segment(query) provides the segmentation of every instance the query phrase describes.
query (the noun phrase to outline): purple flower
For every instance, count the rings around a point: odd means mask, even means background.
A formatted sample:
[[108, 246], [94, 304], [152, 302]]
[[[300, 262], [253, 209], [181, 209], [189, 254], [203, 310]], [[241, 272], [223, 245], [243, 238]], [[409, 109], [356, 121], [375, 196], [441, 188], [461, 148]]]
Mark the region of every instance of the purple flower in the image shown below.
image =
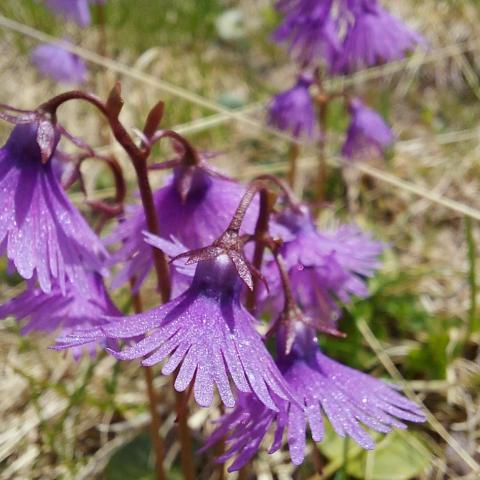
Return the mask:
[[[173, 178], [163, 187], [154, 192], [155, 207], [160, 220], [160, 236], [167, 240], [174, 238], [189, 249], [196, 249], [212, 243], [227, 227], [245, 191], [244, 186], [217, 173], [205, 163], [199, 166], [185, 167], [181, 165], [175, 168]], [[115, 279], [112, 286], [116, 288], [132, 278], [136, 278], [136, 287], [140, 286], [153, 266], [151, 251], [144, 243], [143, 232], [147, 230], [143, 208], [135, 207], [106, 240], [109, 243], [123, 243], [112, 259], [115, 262], [126, 262], [125, 266]], [[249, 209], [243, 223], [243, 232], [253, 233], [258, 213], [258, 203], [256, 200]]]
[[42, 74], [50, 77], [57, 82], [69, 84], [82, 84], [86, 79], [87, 70], [84, 61], [76, 55], [58, 46], [51, 44], [43, 44], [38, 46], [33, 50], [31, 58], [36, 67]]
[[[31, 283], [23, 293], [0, 306], [0, 319], [9, 316], [14, 316], [18, 321], [28, 319], [28, 321], [22, 329], [23, 336], [32, 332], [40, 332], [51, 333], [60, 331], [61, 336], [68, 336], [78, 330], [83, 330], [101, 325], [105, 322], [103, 315], [118, 316], [120, 313], [109, 298], [101, 278], [98, 274], [91, 274], [85, 288], [79, 289], [74, 283], [67, 283], [65, 296], [58, 286], [54, 285], [50, 293], [45, 293]], [[78, 359], [82, 353], [82, 347], [72, 349], [74, 357]], [[92, 357], [97, 349], [93, 342], [87, 349]]]
[[224, 405], [231, 407], [235, 404], [230, 382], [234, 383], [239, 391], [252, 393], [268, 408], [277, 409], [271, 395], [288, 400], [292, 397], [275, 364], [254, 327], [255, 320], [240, 302], [242, 285], [235, 268], [227, 255], [221, 255], [217, 258], [199, 262], [190, 288], [177, 298], [148, 312], [118, 320], [108, 318], [111, 323], [70, 337], [71, 346], [102, 338], [127, 339], [141, 335], [147, 335], [144, 339], [120, 352], [109, 350], [116, 357], [123, 360], [142, 358], [142, 365], [151, 366], [169, 357], [161, 372], [167, 375], [179, 368], [174, 387], [183, 392], [193, 381], [195, 398], [200, 406], [210, 406], [216, 385]]
[[284, 20], [274, 33], [273, 38], [277, 43], [288, 43], [289, 51], [295, 60], [299, 61], [303, 67], [309, 66], [322, 60], [330, 70], [333, 65], [340, 51], [340, 47], [337, 23], [332, 15], [333, 0], [299, 0], [288, 2], [281, 2], [277, 3], [277, 9], [284, 14]]
[[218, 459], [223, 462], [235, 456], [236, 459], [228, 471], [238, 470], [255, 454], [262, 440], [270, 427], [275, 426], [274, 441], [268, 453], [272, 453], [280, 449], [284, 431], [288, 430], [288, 442], [292, 462], [296, 465], [303, 463], [308, 424], [314, 442], [322, 442], [324, 435], [323, 415], [327, 417], [334, 430], [342, 437], [349, 436], [365, 449], [373, 449], [375, 445], [370, 435], [362, 428], [362, 424], [378, 432], [387, 433], [393, 428], [407, 428], [402, 421], [423, 422], [425, 418], [420, 408], [384, 382], [332, 360], [320, 351], [314, 331], [299, 325], [296, 340], [290, 355], [282, 356], [277, 362], [286, 380], [296, 395], [300, 397], [303, 408], [284, 400], [276, 399], [278, 411], [269, 410], [250, 395], [244, 396], [233, 411], [221, 418], [217, 429], [208, 440], [204, 448], [208, 447], [227, 435], [227, 452]]
[[90, 25], [91, 20], [89, 8], [89, 0], [44, 0], [46, 6], [57, 14], [61, 15], [67, 19], [72, 21], [83, 27]]
[[301, 0], [285, 1], [277, 2], [277, 8], [284, 16], [283, 21], [274, 33], [274, 40], [280, 43], [288, 43], [291, 55], [304, 66], [315, 66], [322, 61], [331, 73], [350, 73], [362, 68], [380, 64], [403, 58], [405, 54], [424, 42], [420, 36], [409, 29], [400, 21], [384, 10], [376, 0]]
[[63, 292], [67, 281], [73, 282], [80, 288], [88, 283], [88, 271], [102, 271], [104, 258], [107, 254], [100, 240], [90, 228], [76, 208], [69, 201], [52, 169], [51, 161], [42, 164], [42, 156], [37, 140], [38, 123], [16, 125], [0, 153], [0, 255], [5, 255], [21, 276], [27, 279], [36, 278], [42, 290], [47, 293], [51, 291], [53, 282], [57, 284]]
[[[367, 297], [368, 291], [365, 281], [381, 266], [378, 258], [384, 247], [382, 243], [374, 240], [354, 225], [342, 225], [336, 230], [321, 232], [317, 230], [307, 207], [303, 205], [296, 208], [288, 207], [276, 217], [276, 231], [284, 242], [280, 249], [288, 272], [295, 299], [306, 317], [320, 330], [331, 333], [337, 333], [337, 321], [340, 315], [338, 300], [344, 303], [350, 302], [352, 296]], [[277, 314], [283, 309], [283, 295], [275, 263], [272, 259], [266, 264], [264, 273], [270, 286], [271, 292], [278, 292], [265, 299], [265, 305]]]
[[355, 159], [366, 157], [370, 155], [379, 156], [383, 156], [386, 148], [392, 145], [394, 140], [394, 135], [390, 128], [376, 111], [365, 106], [360, 99], [356, 98], [350, 101], [349, 110], [351, 117], [350, 124], [348, 128], [345, 142], [342, 148], [342, 153], [346, 158]]
[[354, 20], [349, 27], [344, 40], [341, 52], [334, 67], [335, 72], [348, 74], [363, 68], [386, 63], [403, 58], [408, 52], [414, 50], [418, 44], [424, 44], [422, 37], [411, 30], [399, 20], [391, 15], [380, 6], [376, 0], [357, 0], [353, 2], [349, 2], [354, 16]]
[[290, 131], [295, 138], [303, 136], [311, 139], [314, 135], [316, 122], [313, 102], [309, 90], [312, 83], [312, 78], [302, 74], [298, 79], [294, 87], [275, 96], [268, 107], [268, 123], [277, 128], [284, 131]]

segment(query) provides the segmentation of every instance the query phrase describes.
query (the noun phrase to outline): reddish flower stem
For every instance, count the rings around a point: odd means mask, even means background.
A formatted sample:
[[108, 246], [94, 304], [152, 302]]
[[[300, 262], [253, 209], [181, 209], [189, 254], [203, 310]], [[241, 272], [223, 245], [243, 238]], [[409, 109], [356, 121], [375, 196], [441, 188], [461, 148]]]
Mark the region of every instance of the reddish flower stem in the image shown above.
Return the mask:
[[[159, 432], [160, 428], [160, 417], [157, 408], [158, 401], [153, 383], [153, 373], [151, 367], [143, 367], [149, 401], [149, 405], [151, 420], [150, 427], [152, 440], [156, 454], [155, 464], [156, 480], [166, 480], [163, 464], [165, 453], [164, 444]], [[135, 313], [141, 313], [143, 309], [140, 295], [132, 293], [132, 300]], [[131, 287], [133, 288], [134, 281], [132, 278], [131, 283]]]
[[298, 182], [298, 166], [299, 168], [298, 162], [300, 149], [298, 143], [292, 142], [289, 147], [288, 157], [289, 161], [288, 182], [291, 188], [295, 190]]
[[[72, 100], [82, 100], [94, 106], [105, 116], [116, 139], [128, 155], [135, 170], [142, 203], [145, 213], [148, 231], [158, 236], [159, 228], [151, 187], [149, 182], [147, 161], [148, 153], [144, 149], [137, 147], [134, 141], [118, 118], [123, 102], [120, 96], [120, 85], [117, 84], [112, 91], [106, 104], [94, 95], [80, 91], [70, 91], [59, 95], [42, 104], [37, 110], [51, 115], [52, 119], [56, 119], [56, 111], [62, 104]], [[155, 270], [157, 275], [158, 285], [163, 303], [169, 301], [171, 289], [170, 285], [168, 259], [161, 250], [152, 247], [152, 252]]]
[[261, 189], [265, 187], [265, 182], [262, 180], [253, 180], [250, 184], [247, 190], [241, 199], [239, 204], [227, 229], [227, 231], [238, 233], [240, 230], [242, 222], [249, 207], [255, 196]]
[[188, 140], [176, 132], [172, 130], [159, 130], [153, 134], [150, 140], [150, 148], [156, 143], [165, 138], [169, 138], [175, 141], [183, 147], [185, 151], [182, 160], [183, 165], [196, 166], [201, 163], [198, 153]]
[[186, 398], [186, 392], [181, 392], [175, 391], [176, 401], [175, 405], [177, 415], [178, 431], [180, 443], [180, 456], [183, 475], [185, 480], [196, 480], [195, 468], [193, 463], [192, 450], [192, 444], [191, 433], [187, 422], [188, 418], [188, 399]]
[[[129, 156], [135, 170], [142, 203], [149, 232], [158, 235], [160, 230], [154, 203], [153, 195], [148, 176], [148, 168], [147, 161], [150, 149], [146, 146], [137, 147], [134, 141], [118, 118], [120, 112], [123, 105], [123, 101], [120, 95], [120, 86], [118, 83], [112, 90], [106, 104], [94, 95], [79, 91], [74, 91], [63, 93], [41, 105], [37, 110], [41, 113], [47, 113], [51, 115], [52, 121], [55, 121], [56, 111], [60, 105], [71, 100], [83, 100], [94, 106], [105, 116], [116, 139]], [[191, 456], [191, 437], [187, 422], [187, 413], [185, 408], [178, 417], [181, 449], [181, 460], [183, 473], [186, 480], [195, 480], [195, 473]], [[163, 304], [170, 299], [171, 290], [168, 261], [166, 255], [159, 249], [152, 247], [152, 252], [159, 289]], [[152, 415], [152, 425], [155, 421], [156, 403], [154, 392], [151, 373], [146, 373], [146, 378], [150, 402], [150, 408]], [[152, 426], [152, 431], [155, 435], [154, 444], [156, 448], [157, 464], [163, 461], [163, 451], [157, 450], [159, 431]], [[177, 397], [177, 404], [186, 403], [179, 400], [184, 395], [179, 393]], [[157, 477], [161, 480], [165, 477]], [[158, 105], [153, 108], [158, 109]], [[162, 115], [158, 115], [159, 120]]]
[[327, 127], [326, 123], [328, 115], [329, 98], [321, 94], [317, 99], [318, 109], [318, 120], [320, 125], [323, 130], [318, 147], [318, 166], [315, 190], [315, 200], [314, 205], [315, 207], [314, 212], [316, 216], [319, 213], [325, 200], [326, 192], [327, 174], [326, 155], [327, 135], [326, 131]]
[[[269, 239], [269, 220], [276, 200], [276, 196], [268, 191], [265, 187], [260, 190], [260, 208], [254, 234], [255, 242], [255, 246], [252, 264], [257, 271], [261, 271], [261, 267], [266, 246]], [[247, 309], [254, 313], [258, 291], [259, 281], [259, 277], [254, 277], [253, 282], [253, 289], [247, 292], [246, 305]]]

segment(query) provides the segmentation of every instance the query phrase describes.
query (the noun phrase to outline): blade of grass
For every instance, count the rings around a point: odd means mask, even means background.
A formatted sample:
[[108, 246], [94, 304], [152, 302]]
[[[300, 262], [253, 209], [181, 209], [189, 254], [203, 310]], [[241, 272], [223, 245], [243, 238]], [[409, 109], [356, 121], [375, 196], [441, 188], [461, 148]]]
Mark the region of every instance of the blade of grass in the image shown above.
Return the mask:
[[470, 302], [468, 314], [468, 323], [465, 341], [467, 341], [471, 334], [475, 333], [479, 328], [479, 322], [476, 314], [477, 306], [477, 300], [476, 302], [477, 292], [476, 265], [475, 266], [476, 258], [476, 246], [473, 231], [472, 221], [470, 217], [465, 217], [465, 234], [467, 246], [468, 269], [469, 267], [468, 276], [468, 280], [470, 292]]
[[364, 319], [360, 319], [357, 324], [361, 333], [371, 348], [375, 353], [384, 367], [390, 375], [404, 390], [407, 396], [421, 406], [429, 424], [435, 432], [439, 435], [473, 472], [480, 475], [480, 466], [475, 460], [449, 432], [445, 428], [426, 407], [421, 400], [410, 387], [397, 368], [369, 327]]

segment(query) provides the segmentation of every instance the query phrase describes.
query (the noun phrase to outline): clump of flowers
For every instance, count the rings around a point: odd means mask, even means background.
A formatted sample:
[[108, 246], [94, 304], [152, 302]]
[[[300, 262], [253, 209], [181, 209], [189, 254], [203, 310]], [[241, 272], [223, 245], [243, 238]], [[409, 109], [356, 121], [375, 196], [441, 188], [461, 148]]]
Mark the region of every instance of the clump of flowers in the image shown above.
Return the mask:
[[[212, 406], [217, 393], [229, 412], [224, 415], [205, 448], [227, 435], [228, 448], [220, 460], [237, 457], [230, 469], [238, 469], [254, 455], [272, 425], [276, 429], [271, 453], [281, 447], [285, 430], [293, 462], [298, 465], [304, 460], [307, 424], [314, 442], [323, 441], [323, 415], [328, 418], [339, 435], [353, 437], [363, 448], [373, 448], [373, 441], [361, 424], [385, 434], [392, 428], [405, 428], [404, 421], [423, 422], [422, 410], [385, 383], [330, 359], [318, 348], [317, 335], [344, 336], [339, 322], [342, 309], [356, 297], [368, 297], [367, 279], [378, 269], [384, 245], [352, 224], [325, 231], [318, 230], [308, 205], [297, 200], [287, 186], [275, 177], [261, 176], [245, 186], [221, 174], [185, 138], [171, 130], [159, 128], [164, 108], [161, 102], [152, 109], [138, 138], [132, 137], [118, 118], [123, 102], [117, 85], [106, 102], [78, 90], [55, 96], [31, 112], [5, 107], [0, 116], [15, 125], [5, 145], [0, 150], [0, 254], [7, 258], [10, 268], [28, 281], [24, 292], [0, 306], [0, 318], [13, 317], [25, 324], [21, 333], [57, 333], [54, 350], [70, 350], [77, 359], [85, 351], [92, 355], [100, 348], [121, 361], [138, 360], [146, 369], [163, 361], [162, 374], [175, 376], [174, 387], [177, 392], [187, 392], [183, 401], [187, 406], [190, 392], [200, 407]], [[113, 157], [102, 157], [89, 145], [67, 132], [57, 120], [62, 104], [72, 101], [89, 102], [105, 117], [117, 141], [127, 153], [135, 170], [141, 206], [124, 209], [125, 186], [120, 166]], [[89, 202], [99, 233], [107, 222], [118, 222], [106, 242], [117, 247], [111, 257], [84, 217], [70, 201], [65, 190], [77, 181], [82, 185], [80, 163], [87, 158], [101, 160], [112, 170], [117, 192], [111, 202]], [[136, 314], [124, 315], [114, 304], [103, 280], [111, 267], [121, 267], [116, 283], [130, 282]], [[157, 307], [141, 312], [139, 299], [142, 282], [154, 270], [161, 299]], [[166, 138], [171, 142], [175, 157], [149, 167], [147, 163], [154, 145]], [[150, 187], [149, 168], [172, 169], [173, 175], [155, 192]], [[79, 155], [61, 153], [57, 146], [62, 139], [72, 141], [80, 151]], [[55, 172], [55, 162], [72, 163], [67, 180]], [[188, 408], [180, 408], [178, 414], [185, 431]], [[156, 404], [151, 405], [152, 416], [157, 415]], [[269, 322], [261, 328], [263, 313]], [[153, 389], [151, 377], [147, 375], [148, 388]], [[308, 82], [295, 87], [308, 90]], [[297, 93], [303, 103], [305, 91]]]
[[[296, 139], [303, 137], [310, 138], [315, 129], [325, 133], [328, 126], [328, 106], [334, 99], [343, 98], [346, 111], [350, 118], [350, 124], [341, 153], [348, 160], [366, 160], [372, 157], [382, 157], [395, 139], [390, 128], [378, 113], [363, 104], [359, 98], [352, 98], [348, 90], [332, 91], [326, 88], [324, 80], [329, 76], [348, 75], [363, 69], [401, 59], [426, 42], [416, 33], [384, 9], [378, 0], [277, 0], [276, 7], [283, 19], [273, 34], [273, 40], [278, 44], [287, 46], [288, 52], [299, 68], [299, 78], [312, 78], [307, 88], [299, 89], [302, 84], [298, 83], [294, 88], [276, 95], [269, 105], [267, 116], [270, 124], [290, 134]], [[319, 167], [317, 184], [325, 181], [325, 134], [319, 137]], [[289, 158], [293, 165], [298, 155], [298, 149]], [[323, 201], [323, 191], [317, 186], [319, 202]], [[319, 115], [314, 114], [313, 104], [315, 104]], [[291, 169], [296, 170], [294, 164]]]

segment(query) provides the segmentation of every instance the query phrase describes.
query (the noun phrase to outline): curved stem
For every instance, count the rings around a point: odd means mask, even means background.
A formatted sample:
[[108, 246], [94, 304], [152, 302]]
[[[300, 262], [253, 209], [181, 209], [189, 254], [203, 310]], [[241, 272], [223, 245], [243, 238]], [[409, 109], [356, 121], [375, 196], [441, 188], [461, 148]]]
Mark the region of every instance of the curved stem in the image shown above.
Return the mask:
[[[57, 109], [63, 104], [72, 100], [81, 100], [91, 104], [105, 116], [116, 139], [128, 155], [132, 163], [136, 173], [139, 190], [149, 232], [158, 235], [159, 227], [151, 188], [148, 177], [147, 155], [149, 154], [137, 146], [123, 125], [118, 118], [123, 102], [120, 93], [120, 86], [118, 83], [112, 90], [106, 104], [94, 95], [76, 90], [63, 93], [49, 100], [40, 106], [37, 111], [49, 113], [55, 118]], [[159, 290], [163, 302], [168, 302], [171, 290], [170, 285], [168, 259], [162, 251], [156, 248], [152, 247], [153, 262], [157, 276]]]
[[260, 179], [256, 179], [250, 183], [237, 208], [228, 227], [227, 226], [227, 231], [231, 231], [237, 233], [240, 231], [240, 228], [246, 213], [253, 199], [258, 192], [265, 186], [265, 182]]
[[[112, 90], [106, 104], [93, 95], [79, 91], [66, 92], [48, 101], [40, 106], [38, 110], [42, 112], [49, 113], [54, 117], [58, 107], [68, 101], [76, 99], [85, 101], [93, 105], [105, 116], [116, 139], [128, 155], [136, 172], [137, 181], [146, 220], [148, 232], [158, 235], [160, 231], [152, 190], [149, 182], [147, 161], [150, 150], [149, 148], [139, 148], [135, 143], [123, 125], [118, 118], [123, 102], [120, 93], [120, 87], [118, 83]], [[152, 246], [153, 261], [159, 289], [163, 304], [170, 299], [171, 290], [168, 259], [162, 251]], [[185, 411], [179, 418], [182, 467], [185, 478], [195, 480], [195, 474], [191, 460], [191, 445], [190, 434], [187, 423], [187, 415]], [[152, 411], [152, 422], [154, 421]]]
[[195, 166], [200, 165], [201, 161], [196, 150], [186, 138], [176, 132], [172, 130], [159, 130], [153, 134], [153, 135], [150, 139], [150, 148], [156, 143], [164, 138], [168, 138], [172, 139], [182, 145], [185, 150], [182, 160], [185, 164], [191, 166]]
[[261, 180], [270, 182], [277, 186], [283, 193], [289, 205], [295, 209], [300, 207], [301, 204], [292, 190], [286, 183], [277, 177], [273, 175], [269, 174], [264, 174], [257, 177], [256, 176], [256, 180]]
[[[261, 267], [266, 245], [266, 240], [268, 239], [270, 215], [271, 215], [276, 198], [265, 188], [260, 189], [260, 208], [254, 234], [255, 242], [255, 247], [252, 265], [257, 271], [261, 271]], [[255, 276], [253, 279], [253, 289], [247, 292], [246, 305], [247, 309], [253, 313], [255, 310], [255, 305], [258, 294], [259, 278]]]

